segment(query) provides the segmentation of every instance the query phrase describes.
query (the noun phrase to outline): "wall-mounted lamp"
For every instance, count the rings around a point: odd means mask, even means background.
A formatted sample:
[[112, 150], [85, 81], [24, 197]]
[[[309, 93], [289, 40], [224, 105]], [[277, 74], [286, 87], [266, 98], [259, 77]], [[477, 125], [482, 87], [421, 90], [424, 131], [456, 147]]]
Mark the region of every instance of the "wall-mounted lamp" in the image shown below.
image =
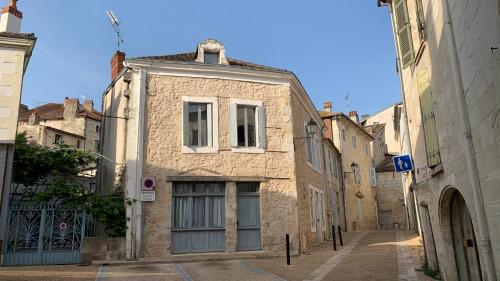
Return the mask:
[[306, 125], [306, 131], [309, 136], [312, 135], [316, 134], [317, 129], [318, 125], [315, 121], [311, 118]]

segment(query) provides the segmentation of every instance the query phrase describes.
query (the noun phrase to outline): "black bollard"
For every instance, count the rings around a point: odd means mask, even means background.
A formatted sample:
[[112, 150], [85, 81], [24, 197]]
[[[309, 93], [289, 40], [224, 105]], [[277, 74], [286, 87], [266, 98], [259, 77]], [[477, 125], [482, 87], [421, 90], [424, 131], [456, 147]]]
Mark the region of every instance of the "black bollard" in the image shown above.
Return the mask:
[[332, 232], [333, 248], [335, 252], [337, 249], [337, 245], [335, 231], [335, 227], [336, 226], [332, 225]]
[[339, 224], [338, 229], [339, 238], [340, 246], [343, 246], [342, 234], [341, 230], [341, 226]]
[[287, 265], [290, 265], [290, 247], [289, 238], [289, 234], [286, 234], [286, 251], [287, 261]]

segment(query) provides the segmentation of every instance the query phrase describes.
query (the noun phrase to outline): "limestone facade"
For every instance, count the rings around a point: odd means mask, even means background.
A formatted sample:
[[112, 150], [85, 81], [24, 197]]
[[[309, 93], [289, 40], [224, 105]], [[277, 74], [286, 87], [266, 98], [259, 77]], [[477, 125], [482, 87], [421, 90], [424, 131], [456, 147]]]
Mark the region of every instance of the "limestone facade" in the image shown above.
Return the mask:
[[[401, 4], [408, 11], [411, 49], [407, 50], [407, 43], [403, 47], [412, 56], [405, 67], [401, 44], [402, 33], [395, 32], [406, 115], [405, 126], [407, 130], [402, 138], [404, 144], [402, 153], [410, 153], [414, 156], [415, 173], [405, 178], [406, 184], [415, 190], [420, 222], [429, 264], [434, 269], [439, 269], [445, 280], [461, 280], [465, 278], [495, 280], [500, 278], [500, 217], [498, 213], [500, 202], [500, 170], [496, 163], [500, 157], [500, 50], [500, 9], [496, 0], [473, 1], [469, 0], [445, 0], [435, 1], [424, 0], [420, 1], [392, 1], [392, 10]], [[455, 232], [453, 198], [465, 200], [464, 216], [471, 216], [470, 222], [465, 221], [464, 225], [472, 224], [473, 235]], [[461, 245], [453, 240], [461, 237], [467, 241], [466, 251], [472, 251], [468, 257], [461, 254]], [[398, 24], [397, 11], [391, 14], [395, 30]], [[437, 162], [435, 156], [428, 157], [429, 146], [439, 157]], [[427, 127], [429, 119], [435, 126]], [[469, 267], [462, 266], [468, 260]], [[421, 109], [424, 102], [425, 112]], [[436, 140], [431, 139], [435, 134]]]
[[332, 112], [330, 107], [320, 113], [326, 126], [326, 136], [331, 139], [340, 152], [341, 156], [341, 168], [343, 172], [344, 192], [345, 221], [344, 230], [353, 231], [374, 230], [378, 228], [378, 221], [375, 189], [370, 184], [370, 171], [373, 166], [370, 151], [370, 143], [374, 138], [355, 120], [351, 119], [343, 113]]
[[[202, 43], [202, 52], [159, 57], [127, 59], [124, 68], [103, 95], [103, 115], [108, 116], [119, 116], [124, 118], [103, 118], [102, 154], [110, 161], [102, 160], [98, 181], [102, 188], [116, 184], [123, 186], [127, 197], [139, 200], [127, 209], [128, 224], [126, 249], [128, 258], [161, 258], [175, 254], [174, 236], [180, 231], [173, 220], [178, 211], [175, 187], [185, 183], [221, 183], [224, 189], [223, 244], [217, 251], [234, 252], [239, 250], [238, 208], [245, 208], [240, 203], [238, 185], [245, 183], [257, 183], [260, 221], [260, 250], [285, 254], [285, 234], [289, 234], [292, 254], [308, 252], [313, 244], [328, 236], [325, 206], [327, 199], [321, 132], [306, 132], [306, 125], [311, 119], [321, 125], [321, 120], [311, 101], [293, 73], [226, 58], [223, 45], [214, 39]], [[258, 124], [265, 124], [257, 129], [257, 146], [242, 147], [233, 143], [233, 104], [246, 104], [255, 106], [265, 114], [257, 116]], [[186, 104], [207, 103], [212, 120], [207, 146], [186, 145], [186, 122]], [[141, 179], [145, 177], [155, 178], [155, 201], [140, 201]], [[310, 190], [322, 193], [315, 202], [323, 202], [321, 208], [311, 205]], [[220, 56], [216, 61], [225, 63], [205, 63], [204, 51]], [[324, 210], [316, 215], [322, 227], [313, 228], [311, 210]], [[320, 140], [311, 152], [306, 145], [312, 139]], [[310, 153], [314, 153], [314, 163], [308, 163]], [[207, 250], [194, 250], [190, 252], [202, 252]]]

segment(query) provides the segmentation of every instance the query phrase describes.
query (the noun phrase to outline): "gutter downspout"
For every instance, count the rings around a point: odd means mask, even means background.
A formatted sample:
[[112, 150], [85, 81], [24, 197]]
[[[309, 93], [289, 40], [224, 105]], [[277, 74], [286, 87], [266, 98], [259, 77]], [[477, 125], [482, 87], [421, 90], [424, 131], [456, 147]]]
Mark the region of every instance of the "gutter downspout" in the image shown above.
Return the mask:
[[[398, 74], [400, 82], [400, 87], [404, 112], [403, 117], [404, 115], [405, 128], [407, 133], [405, 138], [408, 151], [409, 155], [413, 160], [413, 155], [409, 129], [409, 125], [407, 113], [406, 98], [404, 86], [404, 82], [402, 74], [402, 66], [399, 54], [399, 42], [397, 41], [394, 17], [391, 3], [392, 1], [385, 3], [378, 1], [378, 6], [386, 6], [389, 8], [393, 38], [395, 44], [397, 65], [398, 69]], [[408, 203], [406, 193], [404, 186], [405, 181], [403, 175], [401, 176], [405, 201], [407, 213], [408, 225], [408, 230], [411, 230], [410, 223], [410, 210], [408, 210]], [[414, 210], [413, 221], [412, 226], [418, 228], [418, 232], [420, 228], [418, 226], [417, 219], [416, 217], [418, 212]], [[414, 172], [415, 171], [411, 171], [411, 185], [414, 189], [416, 186], [416, 180]], [[416, 192], [410, 191], [413, 192], [414, 201], [416, 201]], [[411, 202], [414, 209], [417, 208], [415, 202]], [[403, 137], [405, 137], [404, 130], [403, 132]]]
[[471, 134], [469, 117], [467, 110], [467, 105], [464, 94], [465, 94], [462, 77], [460, 69], [460, 65], [456, 43], [451, 20], [451, 14], [448, 0], [444, 0], [444, 25], [446, 37], [450, 45], [448, 52], [453, 76], [453, 80], [458, 107], [459, 118], [462, 125], [466, 164], [467, 164], [469, 178], [473, 193], [475, 212], [476, 212], [479, 231], [479, 237], [480, 251], [483, 257], [483, 261], [486, 272], [486, 276], [485, 280], [497, 280], [495, 270], [488, 231], [480, 182]]

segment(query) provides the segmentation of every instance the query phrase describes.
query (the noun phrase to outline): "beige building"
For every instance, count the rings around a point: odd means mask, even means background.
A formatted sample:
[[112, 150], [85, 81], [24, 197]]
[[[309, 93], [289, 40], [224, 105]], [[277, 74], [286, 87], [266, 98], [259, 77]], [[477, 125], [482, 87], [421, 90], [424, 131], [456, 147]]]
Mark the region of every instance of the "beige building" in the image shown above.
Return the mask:
[[78, 98], [65, 98], [64, 103], [60, 104], [54, 103], [50, 103], [30, 109], [22, 108], [19, 115], [18, 128], [18, 132], [26, 132], [29, 139], [32, 143], [53, 148], [57, 148], [59, 144], [66, 144], [75, 148], [91, 152], [98, 152], [100, 143], [101, 112], [94, 109], [92, 100], [87, 100], [81, 105]]
[[[15, 139], [16, 134], [18, 113], [21, 95], [23, 78], [37, 38], [32, 34], [20, 33], [22, 13], [17, 8], [14, 0], [10, 5], [1, 9], [0, 26], [0, 225], [5, 227], [7, 218], [8, 196], [11, 179]], [[4, 237], [4, 227], [0, 231], [0, 248], [3, 243]]]
[[[329, 223], [326, 217], [327, 194], [321, 128], [322, 121], [305, 90], [292, 72], [232, 59], [226, 56], [224, 44], [210, 39], [199, 44], [195, 52], [172, 55], [126, 59], [124, 53], [118, 52], [112, 59], [112, 83], [103, 95], [103, 114], [114, 118], [103, 117], [102, 168], [99, 172], [99, 183], [101, 190], [117, 184], [123, 186], [127, 197], [138, 200], [127, 208], [128, 226], [126, 238], [127, 258], [164, 258], [173, 254], [259, 250], [284, 254], [285, 234], [290, 234], [292, 253], [308, 252], [313, 244], [322, 241], [328, 234]], [[155, 187], [154, 199], [147, 191], [141, 190], [143, 183]]]
[[402, 131], [403, 153], [413, 154], [415, 172], [406, 176], [406, 181], [416, 183], [411, 187], [415, 191], [421, 227], [426, 249], [427, 260], [431, 268], [440, 270], [444, 280], [496, 280], [500, 278], [500, 193], [498, 188], [500, 183], [500, 169], [497, 163], [500, 158], [500, 48], [500, 12], [497, 0], [470, 1], [446, 0], [433, 1], [425, 0], [412, 1], [395, 0], [379, 2], [389, 7], [394, 31], [405, 113]]
[[[334, 225], [336, 227], [345, 225], [344, 191], [344, 187], [342, 179], [341, 154], [330, 139], [325, 136], [323, 141], [324, 145], [325, 167], [325, 174], [327, 181], [326, 196], [328, 204], [326, 204], [326, 211], [328, 226]], [[331, 228], [329, 227], [328, 230], [328, 239], [332, 238], [331, 235]], [[325, 134], [327, 133], [325, 129]]]
[[370, 182], [370, 173], [372, 166], [370, 150], [370, 143], [374, 138], [359, 124], [359, 120], [356, 112], [350, 112], [350, 117], [338, 112], [333, 112], [331, 102], [324, 103], [324, 110], [319, 112], [326, 126], [325, 132], [327, 137], [331, 139], [336, 147], [340, 151], [343, 175], [343, 179], [345, 187], [344, 192], [345, 220], [344, 230], [353, 231], [373, 230], [378, 228], [378, 224], [376, 200], [376, 193]]
[[401, 150], [400, 133], [400, 124], [402, 108], [402, 103], [398, 103], [390, 106], [372, 115], [364, 115], [361, 124], [365, 126], [370, 126], [374, 125], [381, 124], [385, 125], [384, 136], [384, 141], [386, 145], [385, 153], [393, 154], [395, 155], [399, 154]]

